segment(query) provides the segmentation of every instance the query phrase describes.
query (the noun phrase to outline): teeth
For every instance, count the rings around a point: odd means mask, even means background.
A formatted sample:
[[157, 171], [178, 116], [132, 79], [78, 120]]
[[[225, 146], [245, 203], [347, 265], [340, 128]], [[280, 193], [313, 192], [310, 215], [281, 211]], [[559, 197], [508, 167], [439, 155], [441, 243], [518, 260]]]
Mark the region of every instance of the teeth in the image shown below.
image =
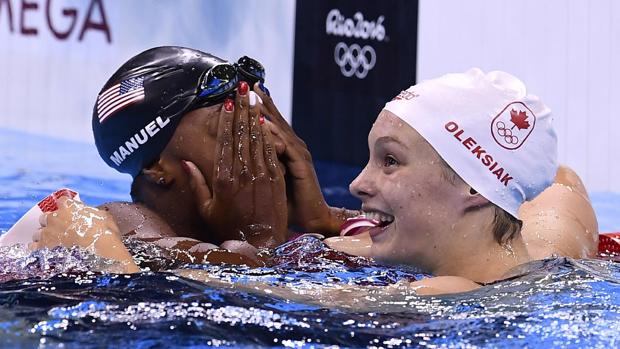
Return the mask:
[[373, 212], [365, 212], [365, 217], [368, 219], [384, 223], [389, 223], [393, 222], [394, 218], [393, 216], [385, 214], [378, 212]]

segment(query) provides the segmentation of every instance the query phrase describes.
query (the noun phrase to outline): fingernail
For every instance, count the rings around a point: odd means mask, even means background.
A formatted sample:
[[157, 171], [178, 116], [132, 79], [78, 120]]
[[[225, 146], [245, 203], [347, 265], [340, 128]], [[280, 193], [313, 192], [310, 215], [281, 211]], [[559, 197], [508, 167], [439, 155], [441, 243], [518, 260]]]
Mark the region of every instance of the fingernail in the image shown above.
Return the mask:
[[270, 92], [269, 91], [264, 85], [261, 81], [259, 84], [259, 88], [266, 94], [269, 96], [270, 96]]
[[189, 175], [191, 172], [191, 170], [188, 163], [186, 162], [188, 161], [182, 160], [181, 163], [182, 167], [185, 172], [185, 173]]
[[224, 103], [224, 107], [225, 111], [230, 112], [232, 112], [234, 108], [234, 104], [233, 100], [229, 99], [226, 99]]
[[259, 124], [262, 125], [265, 123], [265, 117], [262, 115], [260, 115], [259, 118]]
[[238, 90], [240, 95], [243, 96], [244, 96], [248, 93], [249, 87], [249, 86], [246, 81], [241, 81], [239, 84]]

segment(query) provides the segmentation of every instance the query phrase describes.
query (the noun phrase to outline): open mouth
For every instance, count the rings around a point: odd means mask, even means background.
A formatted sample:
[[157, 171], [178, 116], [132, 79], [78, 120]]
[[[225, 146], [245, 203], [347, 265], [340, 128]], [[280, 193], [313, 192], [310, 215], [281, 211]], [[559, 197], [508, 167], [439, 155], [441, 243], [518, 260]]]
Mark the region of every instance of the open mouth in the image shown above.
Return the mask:
[[362, 215], [357, 217], [348, 219], [341, 228], [340, 236], [353, 236], [370, 231], [372, 235], [374, 230], [377, 233], [383, 231], [385, 227], [389, 226], [394, 221], [394, 217], [385, 213], [377, 211], [365, 210]]
[[383, 212], [372, 210], [364, 211], [365, 217], [375, 223], [375, 227], [368, 230], [368, 232], [373, 240], [375, 242], [377, 238], [388, 230], [387, 228], [394, 222], [394, 216], [388, 214]]
[[364, 216], [368, 219], [375, 222], [377, 227], [386, 227], [391, 224], [394, 220], [394, 216], [382, 212], [376, 211], [364, 211]]

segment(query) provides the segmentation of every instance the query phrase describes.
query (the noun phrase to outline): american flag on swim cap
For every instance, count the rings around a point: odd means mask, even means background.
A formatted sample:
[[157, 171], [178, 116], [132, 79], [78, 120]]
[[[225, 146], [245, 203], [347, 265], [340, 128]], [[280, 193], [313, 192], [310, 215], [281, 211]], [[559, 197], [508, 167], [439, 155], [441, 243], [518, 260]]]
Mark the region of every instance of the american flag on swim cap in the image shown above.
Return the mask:
[[144, 99], [144, 77], [136, 77], [134, 78], [126, 79], [102, 92], [99, 96], [97, 102], [97, 111], [99, 122], [102, 123], [107, 118], [116, 112], [136, 102]]

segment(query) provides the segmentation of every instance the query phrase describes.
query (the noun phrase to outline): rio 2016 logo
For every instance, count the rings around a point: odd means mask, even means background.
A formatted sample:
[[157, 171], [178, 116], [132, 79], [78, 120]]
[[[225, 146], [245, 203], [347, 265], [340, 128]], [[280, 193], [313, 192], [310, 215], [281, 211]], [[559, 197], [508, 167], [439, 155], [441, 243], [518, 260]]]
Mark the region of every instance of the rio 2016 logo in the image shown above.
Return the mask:
[[376, 54], [373, 48], [367, 45], [361, 47], [357, 44], [353, 44], [349, 46], [342, 42], [340, 42], [335, 46], [334, 59], [336, 63], [340, 68], [342, 74], [346, 77], [350, 77], [354, 75], [360, 79], [364, 79], [368, 73], [374, 66], [376, 62]]
[[[383, 27], [384, 16], [379, 16], [376, 21], [367, 21], [361, 12], [356, 12], [352, 18], [345, 18], [338, 9], [332, 9], [328, 14], [326, 20], [326, 34], [331, 35], [349, 38], [354, 38], [366, 40], [375, 40], [381, 42], [386, 40], [386, 33], [384, 25]], [[349, 45], [342, 41], [337, 43], [334, 49], [334, 60], [337, 66], [339, 66], [342, 75], [348, 78], [354, 76], [360, 79], [364, 79], [375, 66], [377, 59], [376, 51], [372, 46], [368, 45], [362, 46], [356, 43]]]

